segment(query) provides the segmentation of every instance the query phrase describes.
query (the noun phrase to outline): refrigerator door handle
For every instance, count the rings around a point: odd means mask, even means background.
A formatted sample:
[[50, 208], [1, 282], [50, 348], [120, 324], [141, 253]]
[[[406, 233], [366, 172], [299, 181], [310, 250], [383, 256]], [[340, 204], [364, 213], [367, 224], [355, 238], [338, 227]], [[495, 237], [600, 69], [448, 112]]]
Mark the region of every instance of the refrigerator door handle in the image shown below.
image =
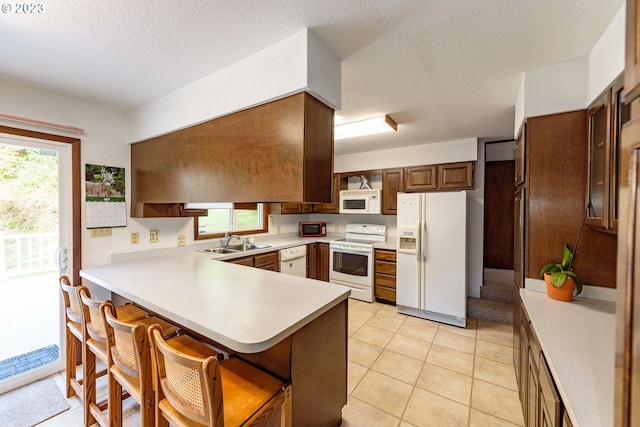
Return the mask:
[[425, 222], [422, 226], [421, 245], [422, 258], [423, 259], [419, 260], [423, 262], [427, 260], [427, 240], [426, 235], [427, 231]]

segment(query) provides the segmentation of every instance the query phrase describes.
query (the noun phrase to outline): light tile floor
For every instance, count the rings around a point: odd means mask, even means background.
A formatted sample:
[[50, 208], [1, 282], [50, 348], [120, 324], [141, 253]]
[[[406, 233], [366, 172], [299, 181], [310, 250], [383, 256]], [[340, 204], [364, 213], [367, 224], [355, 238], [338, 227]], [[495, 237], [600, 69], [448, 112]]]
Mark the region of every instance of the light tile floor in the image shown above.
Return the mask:
[[[343, 411], [343, 427], [502, 427], [524, 426], [512, 358], [512, 326], [469, 318], [465, 329], [398, 314], [394, 306], [349, 300], [348, 393], [348, 401]], [[43, 423], [42, 427], [82, 426], [82, 409], [76, 397], [69, 399], [71, 409]], [[124, 406], [126, 426], [141, 425], [136, 403], [128, 398]], [[64, 381], [63, 373], [53, 376], [62, 389]]]

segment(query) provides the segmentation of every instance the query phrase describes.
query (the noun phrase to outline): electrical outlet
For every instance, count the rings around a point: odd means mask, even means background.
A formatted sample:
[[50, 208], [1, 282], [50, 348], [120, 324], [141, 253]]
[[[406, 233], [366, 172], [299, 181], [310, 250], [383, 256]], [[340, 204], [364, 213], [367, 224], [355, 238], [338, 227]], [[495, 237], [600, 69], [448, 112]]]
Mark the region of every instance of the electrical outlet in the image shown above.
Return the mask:
[[138, 244], [139, 242], [139, 233], [137, 232], [132, 232], [130, 235], [130, 240], [131, 244]]
[[159, 230], [155, 229], [156, 230], [149, 230], [149, 243], [158, 243], [159, 239]]
[[186, 240], [185, 236], [184, 234], [180, 234], [177, 236], [178, 246], [185, 246]]
[[276, 226], [276, 234], [280, 234], [280, 226]]
[[339, 225], [334, 225], [334, 232], [339, 232]]
[[112, 229], [110, 228], [95, 228], [90, 230], [90, 236], [91, 238], [100, 237], [108, 237], [112, 236]]

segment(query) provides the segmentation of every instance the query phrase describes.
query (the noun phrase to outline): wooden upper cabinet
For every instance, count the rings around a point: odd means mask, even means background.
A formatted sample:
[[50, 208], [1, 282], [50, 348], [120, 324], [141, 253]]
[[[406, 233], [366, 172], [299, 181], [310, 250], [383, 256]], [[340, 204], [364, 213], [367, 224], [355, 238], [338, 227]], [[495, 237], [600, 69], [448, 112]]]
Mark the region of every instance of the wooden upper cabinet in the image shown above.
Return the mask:
[[515, 151], [515, 185], [518, 186], [524, 183], [526, 178], [526, 169], [525, 171], [526, 164], [525, 159], [526, 151], [525, 147], [526, 143], [526, 123], [523, 123], [519, 134], [516, 140]]
[[332, 196], [331, 203], [322, 203], [315, 205], [315, 212], [318, 213], [331, 214], [335, 214], [339, 213], [339, 198], [340, 190], [346, 189], [346, 182], [344, 186], [340, 174], [334, 172], [332, 183]]
[[622, 75], [614, 83], [612, 87], [611, 108], [612, 106], [612, 131], [611, 140], [612, 144], [610, 152], [610, 171], [609, 216], [609, 227], [616, 231], [618, 230], [619, 214], [618, 199], [619, 201], [619, 186], [621, 145], [622, 127], [630, 120], [631, 110], [629, 105], [625, 103], [624, 86], [624, 79]]
[[438, 189], [471, 189], [474, 185], [474, 162], [461, 162], [457, 163], [441, 164], [437, 165], [438, 177]]
[[426, 166], [405, 167], [405, 192], [417, 192], [435, 190], [437, 187], [436, 165], [424, 165]]
[[395, 169], [386, 169], [382, 171], [382, 214], [393, 215], [397, 215], [397, 192], [405, 192], [405, 174], [404, 168], [399, 168]]
[[620, 138], [623, 125], [629, 121], [630, 115], [630, 108], [624, 103], [623, 84], [623, 79], [622, 75], [601, 94], [592, 104], [588, 111], [588, 127], [589, 149], [587, 197], [588, 211], [587, 224], [605, 231], [616, 232], [618, 227], [618, 208], [619, 188], [618, 181], [620, 157]]
[[625, 48], [624, 91], [625, 96], [628, 101], [634, 100], [640, 96], [640, 1], [636, 0], [627, 0], [626, 5], [626, 27]]
[[608, 169], [610, 138], [609, 108], [610, 104], [610, 92], [606, 90], [592, 105], [587, 112], [588, 130], [588, 141], [589, 145], [588, 156], [587, 212], [588, 210], [587, 224], [606, 228], [608, 217], [608, 206], [607, 191], [609, 182]]
[[247, 202], [330, 202], [333, 173], [333, 110], [309, 94], [304, 92], [131, 145], [132, 192], [131, 217], [143, 217], [145, 204], [170, 204], [192, 202], [218, 202], [222, 201]]

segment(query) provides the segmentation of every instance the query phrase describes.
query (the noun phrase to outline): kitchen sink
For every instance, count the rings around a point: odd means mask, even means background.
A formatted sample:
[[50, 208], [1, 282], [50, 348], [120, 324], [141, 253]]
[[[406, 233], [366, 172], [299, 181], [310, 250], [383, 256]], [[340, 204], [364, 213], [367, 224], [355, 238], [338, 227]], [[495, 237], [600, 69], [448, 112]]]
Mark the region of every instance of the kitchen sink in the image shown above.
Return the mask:
[[255, 244], [243, 243], [245, 244], [230, 245], [226, 248], [231, 249], [237, 251], [246, 251], [250, 250], [266, 248], [270, 247], [269, 245], [265, 245]]
[[239, 252], [239, 250], [233, 249], [226, 247], [223, 247], [219, 248], [213, 248], [203, 249], [202, 252], [220, 254], [235, 253]]
[[257, 249], [267, 248], [271, 246], [268, 245], [252, 244], [245, 243], [245, 244], [230, 245], [226, 247], [222, 247], [203, 249], [202, 252], [210, 253], [215, 254], [228, 254], [235, 253]]

